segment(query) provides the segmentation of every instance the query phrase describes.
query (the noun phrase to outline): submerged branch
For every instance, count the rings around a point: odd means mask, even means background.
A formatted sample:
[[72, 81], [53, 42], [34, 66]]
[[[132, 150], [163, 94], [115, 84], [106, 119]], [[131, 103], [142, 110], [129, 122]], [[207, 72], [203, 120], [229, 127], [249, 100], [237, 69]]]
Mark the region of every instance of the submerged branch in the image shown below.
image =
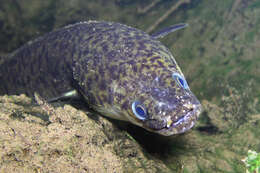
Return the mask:
[[169, 17], [170, 15], [171, 14], [181, 6], [182, 4], [189, 3], [192, 1], [190, 0], [182, 0], [184, 1], [179, 1], [175, 4], [167, 11], [166, 11], [164, 15], [160, 17], [156, 22], [155, 20], [155, 23], [146, 30], [147, 33], [151, 33], [156, 27]]
[[155, 0], [157, 1], [154, 1], [150, 4], [143, 8], [139, 7], [137, 10], [137, 11], [139, 14], [143, 14], [147, 12], [157, 4], [161, 1], [159, 0]]

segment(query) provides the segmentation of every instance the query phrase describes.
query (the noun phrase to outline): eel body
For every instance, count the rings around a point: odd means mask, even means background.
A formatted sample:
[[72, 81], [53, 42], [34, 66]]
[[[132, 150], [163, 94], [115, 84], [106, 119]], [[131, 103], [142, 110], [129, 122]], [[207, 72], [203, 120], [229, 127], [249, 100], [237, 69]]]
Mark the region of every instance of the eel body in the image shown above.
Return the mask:
[[167, 136], [184, 132], [193, 127], [201, 111], [201, 104], [190, 90], [183, 74], [177, 64], [171, 53], [158, 39], [185, 25], [173, 27], [163, 30], [150, 36], [144, 32], [122, 24], [109, 22], [88, 21], [68, 26], [47, 34], [35, 40], [28, 43], [17, 50], [10, 54], [8, 60], [0, 65], [0, 94], [16, 94], [25, 93], [30, 96], [37, 92], [46, 98], [51, 98], [63, 95], [69, 91], [74, 91], [80, 95], [92, 108], [103, 115], [116, 119], [127, 121], [153, 132]]

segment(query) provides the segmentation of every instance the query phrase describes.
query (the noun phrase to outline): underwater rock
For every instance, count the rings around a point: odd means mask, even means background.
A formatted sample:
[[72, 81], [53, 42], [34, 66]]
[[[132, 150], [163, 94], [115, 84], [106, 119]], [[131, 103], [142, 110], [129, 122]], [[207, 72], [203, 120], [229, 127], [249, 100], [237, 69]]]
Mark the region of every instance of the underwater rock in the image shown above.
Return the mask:
[[139, 145], [127, 132], [117, 129], [111, 122], [104, 118], [99, 116], [97, 120], [92, 119], [87, 116], [88, 113], [78, 110], [69, 105], [55, 108], [49, 105], [48, 112], [40, 106], [35, 106], [30, 98], [24, 95], [16, 96], [9, 96], [5, 95], [0, 97], [0, 141], [1, 165], [0, 172], [17, 172], [22, 170], [26, 172], [91, 172], [171, 172], [163, 162], [155, 158], [149, 158]]

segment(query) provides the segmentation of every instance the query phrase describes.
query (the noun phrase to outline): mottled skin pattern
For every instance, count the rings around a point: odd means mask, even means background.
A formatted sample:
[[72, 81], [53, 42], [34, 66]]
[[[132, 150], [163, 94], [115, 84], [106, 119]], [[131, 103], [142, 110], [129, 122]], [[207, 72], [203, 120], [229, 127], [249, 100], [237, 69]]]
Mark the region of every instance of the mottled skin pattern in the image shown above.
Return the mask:
[[[191, 128], [197, 119], [201, 109], [200, 103], [192, 93], [191, 91], [180, 87], [172, 77], [173, 71], [183, 75], [169, 50], [157, 40], [140, 30], [116, 23], [104, 22], [90, 21], [72, 25], [50, 33], [27, 44], [10, 55], [10, 60], [1, 65], [0, 70], [0, 94], [12, 94], [25, 93], [31, 97], [35, 91], [46, 98], [55, 97], [70, 90], [75, 89], [82, 95], [89, 105], [102, 114], [113, 118], [131, 122], [148, 130], [164, 135], [169, 135], [182, 133]], [[139, 120], [133, 113], [131, 107], [132, 103], [137, 100], [139, 101], [147, 108], [148, 114], [148, 119], [144, 120]]]

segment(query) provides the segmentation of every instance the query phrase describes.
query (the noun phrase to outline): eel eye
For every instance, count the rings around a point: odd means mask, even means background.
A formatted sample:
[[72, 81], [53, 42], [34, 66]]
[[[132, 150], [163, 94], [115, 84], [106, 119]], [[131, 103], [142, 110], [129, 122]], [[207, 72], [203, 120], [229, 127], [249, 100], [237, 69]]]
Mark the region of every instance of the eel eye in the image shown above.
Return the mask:
[[172, 76], [175, 81], [183, 88], [185, 89], [189, 89], [189, 87], [186, 81], [181, 75], [177, 73], [173, 73]]
[[141, 120], [145, 120], [147, 117], [147, 112], [144, 106], [138, 101], [134, 101], [132, 104], [132, 110], [136, 117]]

